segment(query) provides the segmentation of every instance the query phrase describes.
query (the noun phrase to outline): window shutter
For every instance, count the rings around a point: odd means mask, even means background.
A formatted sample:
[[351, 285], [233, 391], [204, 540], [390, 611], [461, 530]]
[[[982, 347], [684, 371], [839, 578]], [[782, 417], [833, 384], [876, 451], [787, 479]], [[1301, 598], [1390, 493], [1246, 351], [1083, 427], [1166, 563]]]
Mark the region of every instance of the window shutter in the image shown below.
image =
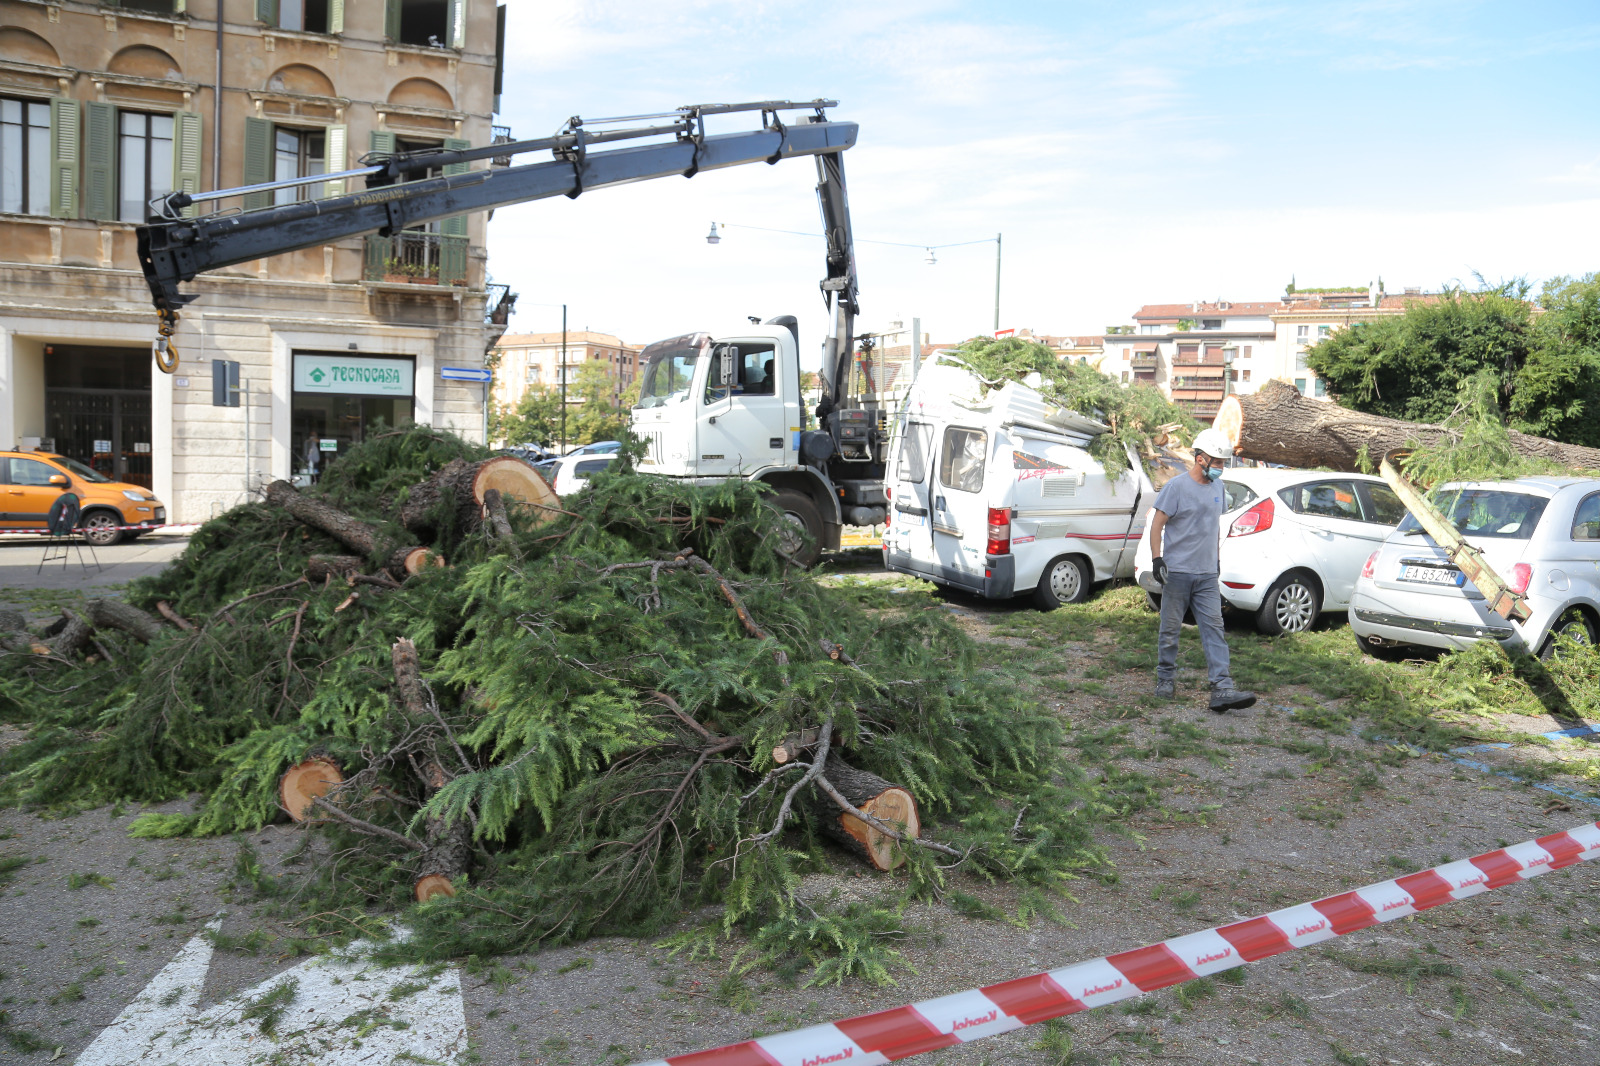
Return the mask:
[[365, 237], [364, 276], [365, 280], [382, 280], [387, 271], [387, 260], [391, 254], [392, 242], [390, 238], [369, 235]]
[[[440, 222], [440, 284], [466, 284], [469, 246], [468, 235], [468, 216], [464, 214], [444, 218]], [[445, 138], [443, 146], [447, 151], [458, 151], [467, 149], [472, 146], [470, 141], [462, 138]], [[470, 169], [470, 164], [464, 162], [445, 165], [443, 171], [446, 176], [467, 173]]]
[[465, 47], [466, 26], [466, 6], [467, 0], [449, 0], [448, 46], [454, 49], [460, 49]]
[[387, 156], [395, 153], [397, 147], [396, 142], [396, 135], [392, 131], [374, 130], [370, 132], [369, 148], [370, 152]]
[[[348, 125], [329, 125], [325, 130], [325, 138], [326, 172], [333, 173], [347, 169], [348, 141]], [[346, 190], [346, 181], [341, 179], [325, 182], [323, 188], [323, 197], [331, 197], [343, 195]]]
[[116, 218], [115, 192], [116, 126], [116, 107], [102, 102], [86, 102], [82, 105], [84, 110], [83, 177], [83, 213], [85, 217], [99, 220]]
[[[466, 238], [468, 234], [466, 215], [457, 215], [442, 219], [440, 223], [440, 234], [449, 237]], [[459, 151], [471, 148], [471, 141], [460, 138], [445, 138], [443, 146], [446, 151]], [[470, 169], [470, 163], [453, 163], [445, 166], [443, 172], [445, 176], [467, 173]]]
[[344, 0], [329, 0], [327, 34], [342, 34], [344, 30]]
[[[173, 164], [174, 190], [192, 194], [199, 192], [201, 187], [202, 126], [201, 117], [198, 113], [180, 111], [174, 114], [174, 159]], [[185, 216], [193, 216], [193, 207], [184, 210]]]
[[186, 10], [187, 0], [173, 0], [173, 14], [186, 14]]
[[275, 27], [279, 24], [279, 15], [278, 0], [256, 0], [255, 7], [256, 20]]
[[[270, 120], [248, 116], [245, 120], [244, 138], [243, 185], [250, 185], [267, 183], [273, 180], [273, 155], [274, 127]], [[246, 210], [265, 208], [273, 202], [273, 195], [269, 192], [247, 194], [244, 198], [244, 206]]]
[[51, 153], [52, 161], [50, 203], [50, 214], [59, 218], [77, 218], [79, 211], [79, 169], [81, 125], [79, 103], [72, 99], [56, 98], [51, 100]]
[[385, 36], [391, 40], [398, 41], [400, 37], [401, 25], [401, 0], [386, 0], [385, 23]]

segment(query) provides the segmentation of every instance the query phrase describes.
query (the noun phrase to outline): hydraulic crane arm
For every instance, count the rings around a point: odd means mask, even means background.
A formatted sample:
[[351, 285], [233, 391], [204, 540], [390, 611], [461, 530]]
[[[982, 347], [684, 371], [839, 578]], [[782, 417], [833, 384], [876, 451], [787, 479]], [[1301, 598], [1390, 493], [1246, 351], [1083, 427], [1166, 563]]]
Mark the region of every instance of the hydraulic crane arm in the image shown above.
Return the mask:
[[[768, 101], [745, 104], [688, 106], [668, 113], [595, 120], [571, 119], [555, 137], [467, 150], [416, 153], [384, 159], [357, 170], [194, 195], [178, 192], [152, 203], [153, 221], [137, 229], [138, 253], [161, 323], [163, 341], [172, 334], [180, 308], [197, 297], [179, 287], [201, 273], [367, 233], [392, 234], [406, 227], [450, 216], [560, 195], [575, 197], [588, 190], [675, 175], [691, 177], [700, 171], [805, 156], [834, 161], [857, 141], [857, 123], [828, 121], [825, 110], [836, 102], [816, 99], [808, 102]], [[183, 217], [183, 212], [197, 205], [300, 185], [365, 178], [367, 189], [345, 195], [247, 211]], [[405, 175], [479, 159], [541, 150], [552, 151], [553, 161], [404, 181]], [[854, 268], [846, 213], [842, 230], [847, 285], [832, 284], [837, 248], [830, 228], [828, 281], [854, 314]], [[705, 133], [706, 116], [760, 111], [760, 129], [713, 135]], [[670, 118], [659, 125], [594, 131], [594, 125]], [[593, 146], [638, 138], [657, 142], [595, 151]], [[784, 124], [781, 111], [812, 110], [803, 122]], [[843, 205], [842, 173], [839, 169], [838, 202]]]

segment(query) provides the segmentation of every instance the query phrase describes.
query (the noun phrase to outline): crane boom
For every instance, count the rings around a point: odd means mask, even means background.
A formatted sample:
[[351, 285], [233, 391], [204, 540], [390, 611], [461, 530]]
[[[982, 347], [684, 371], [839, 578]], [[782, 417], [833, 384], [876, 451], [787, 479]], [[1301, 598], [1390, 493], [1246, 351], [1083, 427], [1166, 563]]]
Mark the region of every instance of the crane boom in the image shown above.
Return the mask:
[[[700, 171], [807, 156], [817, 157], [825, 222], [831, 222], [825, 297], [854, 319], [855, 279], [839, 154], [855, 145], [857, 123], [828, 121], [825, 110], [836, 102], [821, 99], [807, 102], [767, 101], [746, 104], [690, 106], [660, 115], [633, 116], [628, 119], [570, 120], [554, 138], [460, 151], [425, 152], [385, 158], [361, 170], [193, 195], [177, 192], [153, 203], [152, 221], [137, 229], [138, 253], [165, 338], [171, 336], [179, 310], [197, 296], [180, 288], [201, 273], [367, 233], [393, 234], [403, 228], [451, 216], [560, 195], [574, 198], [588, 190], [677, 175], [692, 177]], [[291, 185], [333, 180], [364, 175], [367, 188], [344, 195], [245, 211], [186, 218], [182, 213], [199, 203], [244, 196]], [[494, 155], [508, 155], [547, 149], [556, 156], [552, 161], [403, 181], [405, 175]], [[707, 115], [760, 111], [762, 128], [708, 136], [704, 124]], [[632, 128], [592, 130], [597, 124], [671, 117], [670, 123]], [[667, 137], [669, 141], [595, 150], [590, 146], [622, 140]], [[780, 111], [811, 110], [803, 121], [784, 123]], [[847, 333], [841, 349], [849, 351]]]

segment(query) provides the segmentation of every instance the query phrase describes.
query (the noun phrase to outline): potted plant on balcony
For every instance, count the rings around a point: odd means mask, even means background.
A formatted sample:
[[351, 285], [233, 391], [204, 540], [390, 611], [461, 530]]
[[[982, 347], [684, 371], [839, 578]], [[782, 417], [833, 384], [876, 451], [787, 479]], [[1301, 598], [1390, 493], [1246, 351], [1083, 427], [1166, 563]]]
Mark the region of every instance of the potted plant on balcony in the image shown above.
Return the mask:
[[439, 284], [437, 277], [429, 274], [428, 268], [421, 264], [409, 262], [396, 258], [385, 259], [385, 272], [383, 280], [390, 283], [424, 284], [431, 285]]

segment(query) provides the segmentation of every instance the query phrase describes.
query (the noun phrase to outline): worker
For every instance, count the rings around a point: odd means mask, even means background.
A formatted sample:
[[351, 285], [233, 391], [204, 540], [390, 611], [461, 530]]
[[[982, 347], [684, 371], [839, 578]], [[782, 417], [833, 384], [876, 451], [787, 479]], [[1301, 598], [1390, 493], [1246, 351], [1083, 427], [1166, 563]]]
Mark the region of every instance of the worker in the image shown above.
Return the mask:
[[1156, 496], [1151, 524], [1152, 575], [1162, 587], [1155, 694], [1161, 700], [1174, 697], [1179, 637], [1186, 610], [1192, 613], [1199, 629], [1210, 685], [1209, 709], [1219, 713], [1254, 705], [1256, 695], [1236, 688], [1231, 675], [1229, 650], [1224, 633], [1219, 586], [1220, 518], [1227, 509], [1225, 489], [1219, 482], [1226, 460], [1232, 455], [1231, 443], [1223, 432], [1211, 428], [1198, 433], [1193, 444], [1193, 461], [1184, 474], [1171, 478]]

